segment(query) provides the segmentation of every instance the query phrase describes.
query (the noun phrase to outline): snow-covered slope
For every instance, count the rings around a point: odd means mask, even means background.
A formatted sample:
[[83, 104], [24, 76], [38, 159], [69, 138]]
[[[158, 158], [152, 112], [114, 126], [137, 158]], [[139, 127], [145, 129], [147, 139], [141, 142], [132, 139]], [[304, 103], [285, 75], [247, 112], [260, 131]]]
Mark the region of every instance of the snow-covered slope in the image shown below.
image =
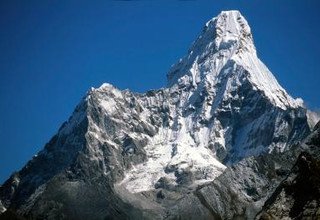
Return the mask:
[[[56, 217], [61, 213], [70, 218], [153, 218], [174, 217], [175, 209], [171, 213], [167, 210], [178, 200], [201, 185], [209, 183], [218, 177], [226, 168], [245, 158], [271, 152], [275, 153], [287, 150], [291, 145], [305, 137], [310, 131], [307, 118], [307, 111], [303, 106], [301, 99], [293, 99], [278, 83], [272, 74], [257, 57], [250, 28], [241, 14], [237, 11], [225, 11], [208, 21], [200, 35], [191, 47], [187, 55], [171, 68], [168, 74], [168, 87], [139, 94], [127, 90], [121, 91], [107, 83], [96, 89], [92, 88], [79, 104], [71, 117], [39, 154], [35, 157], [20, 171], [14, 174], [0, 189], [0, 198], [5, 208], [16, 211], [21, 215], [29, 217], [43, 217], [44, 213], [49, 217]], [[208, 211], [198, 198], [190, 197], [201, 213], [207, 215]], [[92, 199], [83, 201], [83, 194]]]

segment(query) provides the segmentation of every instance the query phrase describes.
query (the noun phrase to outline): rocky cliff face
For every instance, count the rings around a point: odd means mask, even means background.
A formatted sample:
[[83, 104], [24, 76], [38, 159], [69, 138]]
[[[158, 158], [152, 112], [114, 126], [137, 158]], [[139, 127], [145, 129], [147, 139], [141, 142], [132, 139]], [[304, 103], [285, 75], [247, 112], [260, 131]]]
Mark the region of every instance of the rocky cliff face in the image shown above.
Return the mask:
[[287, 177], [281, 182], [274, 192], [265, 203], [261, 212], [257, 215], [257, 219], [320, 219], [320, 122], [313, 132], [301, 145], [301, 153]]
[[266, 183], [270, 184], [274, 180], [280, 181], [284, 178], [283, 173], [275, 174], [278, 162], [286, 166], [282, 159], [271, 159], [287, 152], [293, 144], [303, 139], [310, 131], [307, 112], [300, 99], [294, 99], [281, 87], [268, 69], [257, 57], [250, 28], [241, 14], [237, 11], [226, 11], [209, 21], [185, 57], [172, 67], [168, 74], [168, 87], [150, 91], [143, 94], [137, 94], [127, 90], [121, 91], [109, 84], [103, 84], [100, 88], [91, 89], [76, 108], [73, 114], [39, 154], [34, 157], [22, 170], [12, 175], [0, 188], [0, 198], [2, 202], [2, 210], [7, 209], [27, 218], [112, 219], [149, 219], [213, 217], [218, 218], [232, 218], [238, 215], [254, 215], [257, 211], [253, 204], [260, 204], [274, 186], [263, 188]]

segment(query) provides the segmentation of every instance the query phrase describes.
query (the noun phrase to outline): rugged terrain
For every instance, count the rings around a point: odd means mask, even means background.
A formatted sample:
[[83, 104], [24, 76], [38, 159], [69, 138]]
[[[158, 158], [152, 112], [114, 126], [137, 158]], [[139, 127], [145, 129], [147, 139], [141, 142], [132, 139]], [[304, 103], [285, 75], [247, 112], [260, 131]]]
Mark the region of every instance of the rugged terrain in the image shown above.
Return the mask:
[[208, 21], [199, 36], [190, 48], [187, 55], [171, 68], [168, 74], [168, 87], [139, 94], [126, 90], [122, 91], [107, 83], [98, 88], [92, 88], [81, 101], [68, 121], [63, 124], [58, 132], [34, 158], [21, 170], [13, 174], [0, 188], [0, 208], [4, 215], [13, 215], [31, 219], [198, 219], [232, 219], [238, 217], [253, 218], [261, 208], [264, 202], [277, 186], [289, 173], [299, 151], [295, 150], [300, 142], [311, 132], [314, 122], [312, 115], [304, 106], [302, 100], [292, 98], [278, 83], [272, 74], [258, 58], [249, 25], [242, 15], [237, 11], [225, 11]]
[[319, 122], [315, 129], [301, 145], [300, 147], [302, 151], [289, 174], [279, 185], [264, 205], [263, 209], [256, 218], [261, 219], [320, 219], [320, 124]]

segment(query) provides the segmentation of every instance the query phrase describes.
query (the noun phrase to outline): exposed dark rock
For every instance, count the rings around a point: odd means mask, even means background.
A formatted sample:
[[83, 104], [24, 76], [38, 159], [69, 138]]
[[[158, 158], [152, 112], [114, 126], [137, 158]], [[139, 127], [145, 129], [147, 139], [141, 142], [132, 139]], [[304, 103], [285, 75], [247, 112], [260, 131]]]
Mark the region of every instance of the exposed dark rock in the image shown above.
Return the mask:
[[304, 150], [299, 156], [295, 164], [289, 174], [279, 185], [270, 197], [265, 203], [261, 212], [257, 215], [257, 219], [319, 219], [320, 217], [320, 143], [320, 128], [315, 126], [315, 131], [306, 139], [305, 143], [308, 147], [304, 146]]

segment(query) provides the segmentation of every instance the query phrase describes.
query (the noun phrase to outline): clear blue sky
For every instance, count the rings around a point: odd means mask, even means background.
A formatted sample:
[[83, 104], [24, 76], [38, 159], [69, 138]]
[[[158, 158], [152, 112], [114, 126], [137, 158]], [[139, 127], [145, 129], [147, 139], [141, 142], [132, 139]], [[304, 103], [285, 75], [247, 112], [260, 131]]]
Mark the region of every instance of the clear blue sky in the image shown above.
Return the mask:
[[1, 102], [0, 115], [0, 182], [4, 181], [13, 171], [21, 168], [32, 156], [38, 152], [70, 115], [81, 98], [90, 87], [96, 87], [106, 81], [122, 89], [128, 88], [140, 92], [165, 86], [166, 80], [165, 76], [170, 66], [183, 56], [192, 42], [197, 36], [206, 21], [215, 16], [222, 10], [239, 9], [247, 19], [252, 29], [259, 56], [271, 70], [285, 89], [295, 97], [302, 97], [311, 108], [316, 109], [320, 106], [319, 92], [320, 78], [320, 45], [319, 41], [320, 29], [320, 1], [270, 0], [251, 1], [247, 0], [201, 1], [53, 1], [46, 0], [31, 1], [2, 0], [0, 4], [0, 98]]

